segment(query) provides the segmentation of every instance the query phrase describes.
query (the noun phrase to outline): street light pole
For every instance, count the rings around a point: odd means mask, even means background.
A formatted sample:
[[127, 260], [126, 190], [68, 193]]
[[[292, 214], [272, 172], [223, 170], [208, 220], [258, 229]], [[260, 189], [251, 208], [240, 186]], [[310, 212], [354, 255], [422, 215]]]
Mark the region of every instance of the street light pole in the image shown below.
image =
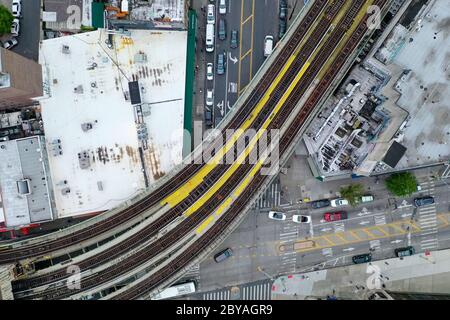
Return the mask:
[[274, 280], [274, 277], [269, 274], [263, 270], [259, 265], [257, 268], [257, 270], [263, 274], [272, 281]]

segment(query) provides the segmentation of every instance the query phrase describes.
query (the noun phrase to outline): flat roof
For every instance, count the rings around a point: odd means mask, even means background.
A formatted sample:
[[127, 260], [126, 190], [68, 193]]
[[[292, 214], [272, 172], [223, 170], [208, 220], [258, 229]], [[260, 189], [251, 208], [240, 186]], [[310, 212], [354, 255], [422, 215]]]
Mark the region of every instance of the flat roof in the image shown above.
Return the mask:
[[395, 141], [394, 140], [383, 159], [383, 162], [390, 166], [391, 168], [395, 168], [401, 159], [404, 155], [407, 149], [406, 147]]
[[[113, 49], [106, 45], [108, 35], [104, 29], [96, 31], [42, 41], [40, 58], [44, 72], [44, 78], [49, 84], [50, 96], [41, 101], [43, 122], [48, 145], [60, 139], [61, 154], [52, 152], [49, 146], [49, 164], [55, 192], [55, 199], [58, 217], [87, 214], [111, 209], [142, 191], [146, 186], [145, 172], [150, 185], [182, 161], [184, 106], [187, 36], [186, 31], [166, 31], [130, 30], [123, 34], [116, 34], [112, 37]], [[131, 103], [128, 82], [138, 81], [142, 105], [138, 108]]]
[[[41, 137], [36, 136], [15, 140], [0, 142], [0, 184], [2, 196], [3, 208], [3, 213], [6, 226], [11, 227], [22, 226], [33, 223], [52, 220], [53, 216], [50, 201], [50, 194], [45, 163], [45, 152], [42, 147], [43, 142]], [[22, 191], [21, 187], [25, 187]]]
[[431, 3], [424, 11], [420, 25], [415, 22], [411, 33], [407, 34], [406, 39], [400, 42], [400, 47], [392, 62], [405, 70], [412, 70], [407, 74], [402, 76], [397, 85], [397, 90], [402, 94], [397, 104], [407, 111], [411, 118], [403, 130], [401, 143], [408, 149], [397, 168], [404, 168], [425, 165], [440, 162], [450, 158], [450, 110], [448, 102], [450, 95], [450, 84], [449, 80], [450, 74], [450, 1], [444, 0], [438, 0]]

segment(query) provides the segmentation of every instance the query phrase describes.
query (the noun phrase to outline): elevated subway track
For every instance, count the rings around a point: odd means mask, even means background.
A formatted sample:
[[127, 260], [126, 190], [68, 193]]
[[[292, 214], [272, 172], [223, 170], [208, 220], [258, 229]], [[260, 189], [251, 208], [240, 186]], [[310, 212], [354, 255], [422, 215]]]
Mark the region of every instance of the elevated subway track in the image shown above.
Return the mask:
[[[231, 209], [216, 223], [188, 250], [183, 252], [168, 265], [162, 268], [139, 283], [128, 287], [113, 295], [113, 299], [136, 299], [150, 292], [169, 279], [176, 277], [177, 272], [179, 272], [193, 260], [193, 256], [204, 250], [213, 243], [214, 239], [224, 231], [245, 208], [247, 203], [247, 199], [251, 198], [253, 190], [255, 190], [263, 183], [266, 178], [261, 175], [256, 175], [251, 184], [237, 200]], [[353, 32], [350, 38], [335, 59], [329, 70], [327, 70], [316, 88], [315, 93], [312, 94], [294, 120], [280, 142], [280, 153], [286, 150], [301, 128], [303, 124], [329, 86], [331, 85], [332, 81], [346, 61], [351, 53], [357, 46], [367, 31], [367, 16]], [[384, 0], [374, 2], [381, 7], [387, 2]]]
[[[108, 260], [118, 256], [127, 250], [138, 242], [142, 242], [150, 238], [168, 223], [178, 216], [182, 215], [185, 209], [194, 202], [209, 185], [199, 186], [204, 190], [196, 189], [191, 196], [187, 198], [185, 202], [173, 208], [166, 214], [152, 222], [145, 231], [132, 236], [121, 244], [83, 261], [77, 264], [83, 270], [94, 267]], [[299, 26], [296, 31], [278, 55], [274, 64], [272, 64], [269, 70], [264, 77], [262, 82], [259, 83], [258, 90], [264, 94], [267, 89], [273, 82], [274, 75], [278, 74], [281, 70], [284, 62], [288, 60], [297, 49], [299, 43], [304, 37], [310, 26], [316, 20], [311, 17], [317, 16], [325, 7], [325, 1], [315, 3], [308, 13], [305, 20]], [[62, 269], [52, 273], [17, 281], [14, 286], [16, 291], [18, 291], [46, 284], [68, 276], [64, 267]], [[261, 124], [268, 116], [273, 108], [279, 94], [275, 94], [264, 108], [258, 115], [253, 122], [253, 128], [258, 129]], [[295, 70], [299, 70], [301, 63], [305, 58], [303, 57], [297, 61], [292, 70], [284, 77], [284, 81], [275, 90], [280, 93], [286, 89], [286, 83], [290, 83], [293, 76], [295, 76]], [[224, 165], [216, 167], [205, 180], [205, 183], [213, 184], [226, 170], [229, 166]], [[217, 200], [213, 198], [207, 205], [202, 208], [204, 214], [211, 210]], [[337, 10], [332, 11], [333, 7], [326, 11], [328, 21], [335, 15]], [[329, 23], [326, 26], [319, 29], [320, 33], [313, 34], [318, 38], [322, 37]], [[309, 52], [315, 48], [307, 42], [305, 50]], [[338, 0], [339, 8], [345, 1]], [[273, 68], [274, 65], [278, 65], [278, 68]]]
[[[0, 264], [12, 263], [29, 258], [36, 258], [45, 256], [57, 251], [67, 251], [69, 247], [79, 251], [81, 243], [88, 245], [107, 238], [114, 234], [113, 230], [122, 231], [121, 226], [132, 221], [139, 223], [145, 213], [151, 208], [157, 207], [167, 194], [171, 194], [186, 182], [205, 165], [201, 161], [196, 165], [197, 161], [193, 161], [158, 188], [148, 195], [140, 199], [123, 210], [118, 210], [107, 219], [98, 221], [98, 217], [91, 219], [96, 222], [91, 225], [86, 221], [87, 226], [79, 230], [75, 226], [72, 233], [62, 236], [54, 235], [41, 237], [42, 241], [35, 239], [26, 240], [18, 244], [12, 244], [0, 247]], [[252, 112], [254, 107], [268, 89], [272, 82], [275, 74], [279, 74], [284, 62], [294, 51], [298, 42], [303, 38], [314, 19], [325, 6], [327, 2], [326, 0], [316, 0], [311, 6], [304, 20], [299, 26], [296, 32], [277, 57], [277, 59], [263, 76], [258, 86], [252, 92], [232, 118], [222, 129], [221, 139], [225, 138], [226, 129], [237, 129]], [[214, 143], [205, 148], [206, 154], [213, 148]], [[182, 211], [186, 208], [181, 206], [178, 210]]]
[[[308, 79], [309, 83], [310, 84], [326, 61], [329, 56], [331, 48], [335, 48], [339, 43], [340, 39], [347, 29], [357, 12], [359, 7], [353, 4], [352, 8], [346, 16], [341, 24], [335, 29], [337, 34], [341, 34], [341, 37], [330, 37], [324, 50], [320, 51], [314, 65], [305, 73], [305, 79]], [[291, 109], [295, 106], [298, 101], [298, 97], [302, 95], [308, 86], [307, 82], [303, 82], [302, 85], [297, 86], [295, 91], [286, 102], [284, 106], [291, 106], [291, 108], [285, 107], [280, 113], [279, 117], [274, 120], [274, 123], [279, 120], [279, 123], [283, 123], [283, 116], [285, 117], [290, 114]], [[156, 254], [158, 247], [154, 251], [150, 251], [155, 248], [148, 248], [149, 251], [141, 252], [141, 257], [137, 256], [132, 260], [129, 261], [135, 264], [142, 262], [142, 257], [148, 257], [148, 254]], [[305, 119], [310, 113], [315, 105], [314, 104], [309, 108], [307, 103], [307, 107], [302, 108], [302, 110], [299, 114], [304, 118], [296, 121], [304, 121]], [[172, 235], [173, 236], [179, 233], [186, 234], [190, 225], [187, 222], [180, 225], [180, 230]], [[194, 221], [204, 219], [204, 215], [199, 219], [200, 214], [196, 213], [197, 217], [191, 219], [191, 228], [196, 226], [199, 223]], [[300, 122], [296, 122], [295, 124], [290, 126], [289, 129], [298, 129], [304, 123]], [[161, 245], [161, 250], [165, 249], [170, 245], [171, 237], [162, 238], [168, 242], [167, 246]], [[249, 167], [244, 165], [239, 168], [243, 172], [248, 171]], [[282, 142], [280, 146], [288, 147], [289, 141], [285, 142], [282, 138]], [[227, 188], [232, 189], [223, 195], [225, 196], [238, 184], [227, 186]], [[121, 270], [119, 269], [126, 266], [123, 264], [119, 264], [116, 269]], [[240, 174], [235, 176], [235, 181], [239, 182]], [[360, 6], [364, 3], [360, 0], [359, 4]], [[48, 298], [54, 297], [51, 294]], [[257, 180], [259, 175], [254, 179]], [[221, 190], [221, 192], [225, 192], [225, 190]], [[248, 189], [255, 190], [249, 187]], [[284, 134], [283, 138], [287, 136]], [[359, 34], [356, 31], [355, 34]], [[223, 217], [220, 221], [223, 221]], [[283, 151], [286, 150], [282, 148]], [[228, 212], [226, 214], [228, 217]]]

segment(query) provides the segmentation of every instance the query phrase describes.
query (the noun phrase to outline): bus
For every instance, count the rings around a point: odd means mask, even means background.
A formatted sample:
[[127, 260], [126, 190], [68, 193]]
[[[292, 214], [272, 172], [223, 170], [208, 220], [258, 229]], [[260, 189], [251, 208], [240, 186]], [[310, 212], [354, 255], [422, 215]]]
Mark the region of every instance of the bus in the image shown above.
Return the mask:
[[194, 282], [188, 282], [181, 284], [175, 285], [165, 289], [151, 298], [151, 300], [157, 300], [168, 299], [193, 293], [196, 291], [196, 287]]

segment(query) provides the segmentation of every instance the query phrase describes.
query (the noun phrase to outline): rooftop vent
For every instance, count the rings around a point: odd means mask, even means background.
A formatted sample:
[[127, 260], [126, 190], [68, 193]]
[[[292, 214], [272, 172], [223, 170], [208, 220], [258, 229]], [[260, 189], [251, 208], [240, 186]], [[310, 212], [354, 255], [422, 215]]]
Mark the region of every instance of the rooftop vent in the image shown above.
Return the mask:
[[65, 54], [70, 54], [70, 49], [68, 45], [62, 45], [62, 53]]

